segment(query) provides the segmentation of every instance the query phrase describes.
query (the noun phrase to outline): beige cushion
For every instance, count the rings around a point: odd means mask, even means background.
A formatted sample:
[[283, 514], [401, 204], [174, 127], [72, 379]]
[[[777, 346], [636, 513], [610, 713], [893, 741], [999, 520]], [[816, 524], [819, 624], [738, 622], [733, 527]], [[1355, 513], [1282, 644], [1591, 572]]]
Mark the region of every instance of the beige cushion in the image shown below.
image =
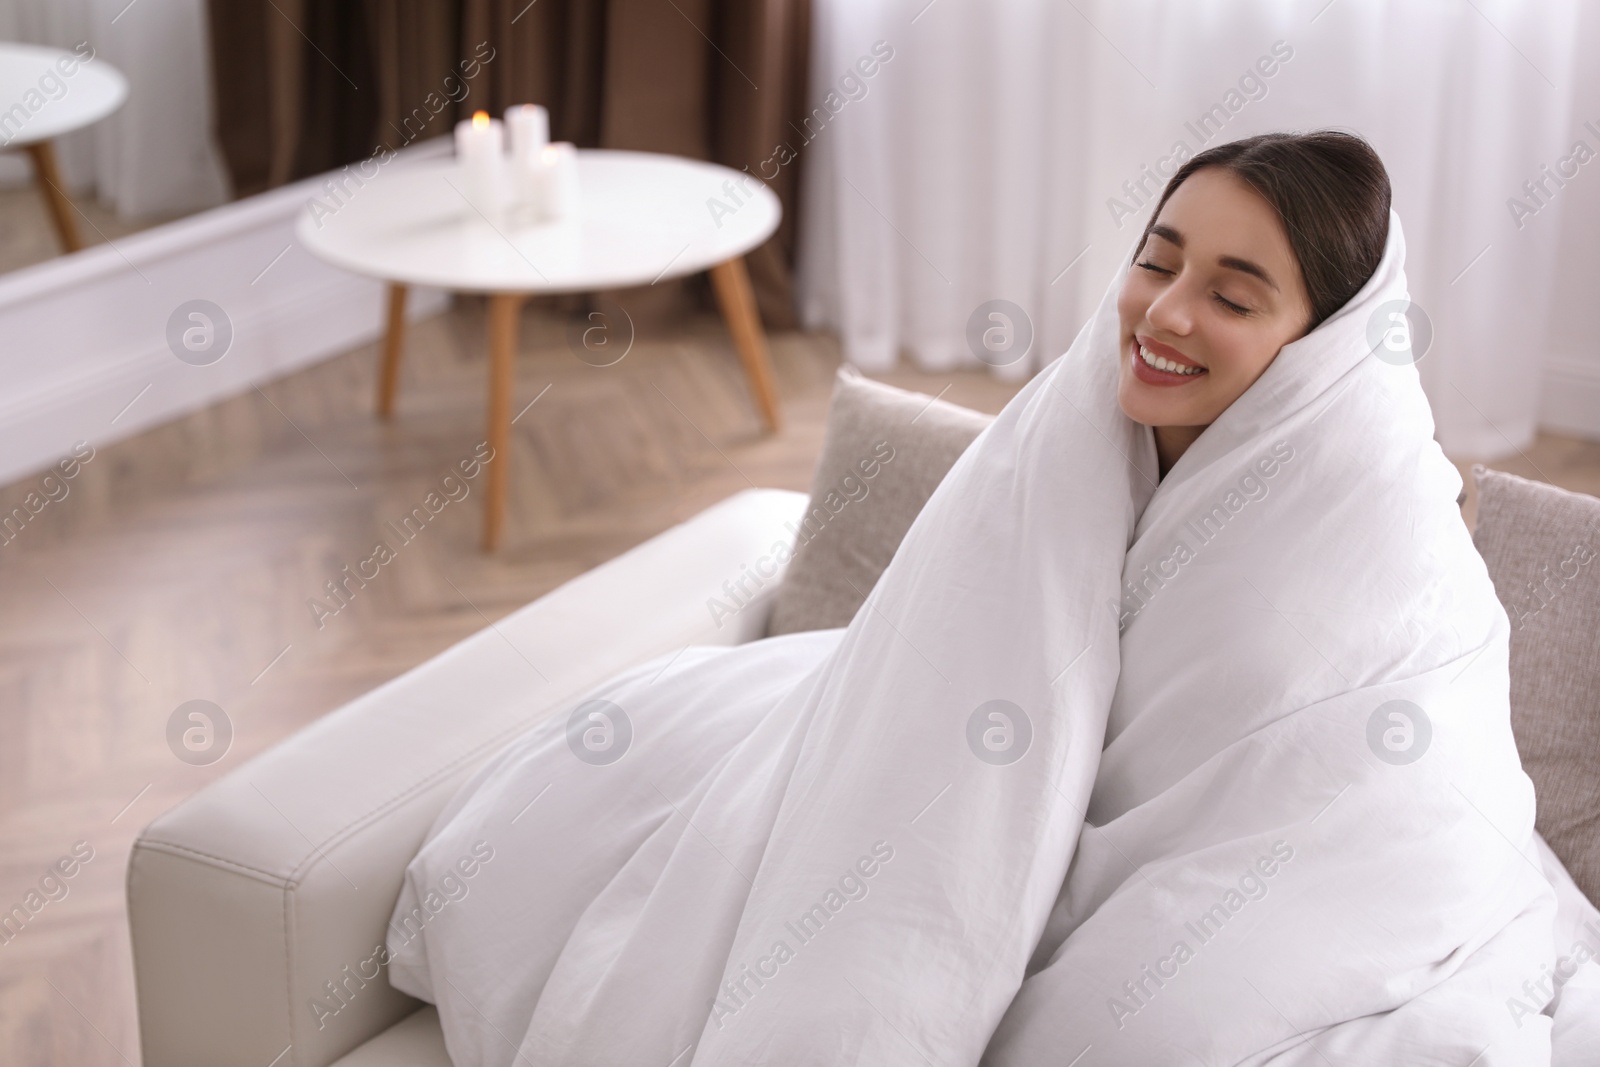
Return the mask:
[[918, 513], [959, 456], [993, 417], [931, 397], [870, 380], [846, 367], [838, 373], [828, 412], [825, 440], [812, 482], [812, 493], [803, 522], [795, 530], [796, 553], [777, 595], [768, 635], [847, 626], [892, 557]]
[[1478, 491], [1477, 525], [1473, 536], [1511, 621], [1510, 696], [1513, 727], [1524, 766], [1534, 783], [1538, 800], [1537, 828], [1591, 901], [1600, 901], [1600, 559], [1600, 500], [1478, 466], [1473, 469]]

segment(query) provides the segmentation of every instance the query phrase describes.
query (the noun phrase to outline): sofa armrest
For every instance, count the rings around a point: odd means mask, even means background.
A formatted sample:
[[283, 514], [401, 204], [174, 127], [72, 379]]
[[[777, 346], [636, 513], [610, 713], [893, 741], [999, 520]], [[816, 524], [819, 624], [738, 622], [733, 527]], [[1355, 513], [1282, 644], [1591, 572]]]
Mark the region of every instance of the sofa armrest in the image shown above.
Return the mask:
[[739, 493], [583, 575], [318, 721], [193, 795], [146, 827], [130, 854], [127, 891], [145, 1067], [323, 1067], [416, 1009], [418, 1002], [394, 990], [370, 960], [384, 936], [407, 866], [436, 817], [467, 775], [514, 737], [631, 665], [694, 644], [737, 644], [762, 635], [781, 567], [732, 615], [714, 611], [713, 598], [728, 601], [724, 585], [794, 538], [786, 527], [803, 511], [805, 495], [781, 490], [751, 490]]

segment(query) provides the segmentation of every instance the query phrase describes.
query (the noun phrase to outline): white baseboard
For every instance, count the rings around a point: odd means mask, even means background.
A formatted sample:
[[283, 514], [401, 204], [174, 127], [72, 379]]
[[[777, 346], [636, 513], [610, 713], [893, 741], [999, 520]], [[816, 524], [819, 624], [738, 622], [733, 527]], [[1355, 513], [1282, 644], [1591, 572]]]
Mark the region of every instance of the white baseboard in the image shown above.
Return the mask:
[[[239, 201], [0, 277], [0, 485], [53, 464], [81, 440], [99, 447], [376, 339], [383, 328], [383, 285], [322, 264], [293, 240], [294, 221], [308, 199], [322, 191], [325, 175]], [[220, 361], [200, 368], [180, 361], [167, 346], [167, 320], [179, 305], [194, 298], [212, 301], [223, 309], [234, 327], [232, 345]], [[443, 311], [449, 295], [435, 290], [418, 290], [408, 302], [409, 318], [423, 318]], [[450, 152], [449, 138], [439, 138], [404, 149], [385, 169]]]
[[1539, 418], [1541, 428], [1593, 440], [1600, 440], [1600, 356], [1581, 357], [1564, 355], [1548, 357], [1544, 371]]

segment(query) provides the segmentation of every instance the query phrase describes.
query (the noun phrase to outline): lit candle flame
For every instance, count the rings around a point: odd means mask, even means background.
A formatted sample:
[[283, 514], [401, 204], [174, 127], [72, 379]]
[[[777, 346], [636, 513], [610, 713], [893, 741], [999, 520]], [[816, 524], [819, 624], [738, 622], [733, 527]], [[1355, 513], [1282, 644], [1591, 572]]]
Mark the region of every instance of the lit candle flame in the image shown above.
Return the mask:
[[485, 111], [479, 110], [474, 113], [472, 117], [473, 129], [485, 129], [489, 127], [491, 121], [489, 114]]

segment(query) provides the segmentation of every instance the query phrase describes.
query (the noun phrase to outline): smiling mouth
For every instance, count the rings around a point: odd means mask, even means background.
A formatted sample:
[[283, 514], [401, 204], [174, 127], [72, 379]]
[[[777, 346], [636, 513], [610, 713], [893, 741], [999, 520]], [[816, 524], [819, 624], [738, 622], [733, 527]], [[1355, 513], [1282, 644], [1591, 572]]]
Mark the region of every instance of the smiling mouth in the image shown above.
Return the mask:
[[1203, 373], [1205, 369], [1198, 365], [1181, 363], [1153, 353], [1149, 348], [1135, 339], [1138, 355], [1146, 364], [1159, 370], [1187, 375]]
[[1153, 349], [1135, 336], [1130, 343], [1130, 357], [1136, 377], [1150, 384], [1165, 385], [1185, 384], [1206, 375], [1207, 369], [1184, 358], [1173, 358]]

